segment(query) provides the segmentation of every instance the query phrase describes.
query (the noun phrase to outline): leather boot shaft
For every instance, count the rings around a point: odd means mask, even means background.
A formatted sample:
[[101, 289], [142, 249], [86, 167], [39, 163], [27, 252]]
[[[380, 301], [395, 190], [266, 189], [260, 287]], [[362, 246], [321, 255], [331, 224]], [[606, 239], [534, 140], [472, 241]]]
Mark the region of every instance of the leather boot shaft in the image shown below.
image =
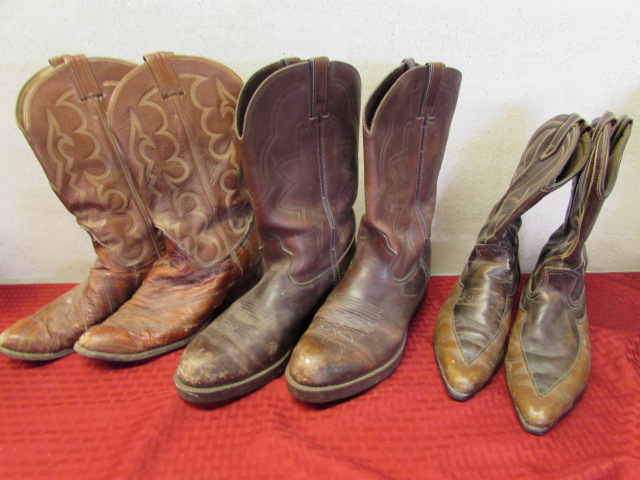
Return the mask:
[[491, 243], [499, 241], [503, 236], [507, 227], [515, 222], [544, 196], [560, 187], [572, 179], [583, 167], [589, 151], [589, 136], [584, 134], [588, 127], [584, 119], [575, 114], [570, 115], [558, 115], [544, 124], [532, 135], [521, 158], [508, 188], [504, 195], [493, 208], [485, 224], [479, 233], [477, 243]]
[[544, 270], [550, 268], [573, 270], [582, 277], [586, 268], [587, 258], [584, 245], [592, 230], [604, 202], [612, 190], [616, 179], [623, 152], [631, 132], [632, 121], [626, 115], [618, 119], [609, 111], [600, 118], [593, 121], [592, 147], [584, 170], [574, 184], [571, 199], [563, 225], [554, 232], [542, 250], [533, 274], [532, 287], [551, 280], [544, 278]]
[[242, 153], [234, 133], [233, 118], [236, 101], [242, 87], [241, 79], [228, 68], [214, 61], [160, 52], [145, 57], [146, 65], [136, 69], [116, 93], [109, 114], [109, 122], [128, 158], [155, 224], [189, 261], [202, 268], [209, 267], [231, 256], [237, 265], [243, 267], [234, 252], [239, 242], [243, 241], [250, 226], [251, 216], [248, 194], [241, 173]]
[[362, 220], [359, 237], [365, 237], [372, 231], [382, 234], [395, 255], [390, 272], [396, 279], [405, 278], [418, 266], [428, 269], [430, 261], [429, 242], [437, 192], [437, 181], [458, 96], [462, 77], [459, 71], [438, 62], [420, 66], [407, 59], [385, 79], [372, 95], [365, 108], [364, 148], [365, 152], [365, 192], [366, 212]]
[[55, 193], [68, 210], [75, 216], [80, 226], [90, 233], [101, 261], [121, 267], [128, 267], [145, 262], [151, 257], [159, 256], [165, 247], [162, 235], [155, 229], [141, 200], [126, 161], [117, 146], [106, 122], [106, 109], [117, 82], [133, 67], [130, 63], [109, 59], [88, 59], [83, 55], [65, 55], [51, 60], [52, 66], [33, 77], [24, 87], [19, 97], [16, 112], [17, 121], [40, 163]]
[[357, 143], [360, 103], [360, 81], [357, 71], [349, 64], [318, 58], [307, 61], [287, 60], [265, 67], [250, 79], [242, 93], [237, 114], [237, 128], [241, 137], [245, 171], [254, 213], [263, 244], [263, 260], [267, 271], [273, 263], [290, 262], [289, 275], [294, 282], [306, 283], [329, 271], [337, 284], [340, 275], [338, 263], [352, 243], [355, 226], [353, 206], [357, 193]]

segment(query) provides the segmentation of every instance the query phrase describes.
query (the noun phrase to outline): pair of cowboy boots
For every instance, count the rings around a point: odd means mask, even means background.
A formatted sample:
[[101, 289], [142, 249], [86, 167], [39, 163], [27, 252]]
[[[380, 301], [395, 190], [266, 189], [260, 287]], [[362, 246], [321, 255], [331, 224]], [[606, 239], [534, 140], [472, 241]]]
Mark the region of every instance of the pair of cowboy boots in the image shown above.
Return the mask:
[[198, 58], [158, 53], [146, 57], [143, 65], [137, 66], [117, 60], [67, 56], [57, 58], [27, 82], [18, 99], [17, 120], [59, 199], [90, 234], [98, 257], [86, 281], [32, 315], [13, 324], [0, 337], [0, 352], [24, 360], [52, 360], [76, 351], [89, 357], [125, 362], [150, 358], [183, 346], [212, 318], [214, 309], [228, 296], [250, 284], [259, 272], [259, 243], [240, 166], [243, 160], [233, 129], [233, 117], [242, 82], [233, 72], [218, 63]]
[[320, 58], [309, 60], [289, 59], [264, 67], [247, 82], [239, 97], [235, 123], [244, 155], [244, 170], [260, 237], [264, 271], [262, 279], [192, 341], [183, 354], [174, 379], [179, 395], [192, 402], [215, 403], [242, 396], [266, 384], [285, 370], [289, 391], [297, 398], [317, 404], [347, 398], [368, 389], [391, 374], [401, 359], [410, 319], [423, 300], [430, 273], [430, 228], [436, 200], [436, 185], [461, 80], [460, 72], [437, 63], [421, 66], [408, 59], [395, 69], [374, 92], [364, 111], [365, 181], [366, 212], [361, 222], [357, 247], [354, 241], [355, 219], [352, 207], [357, 193], [357, 154], [360, 101], [360, 78], [355, 68], [344, 63]]
[[[561, 115], [550, 120], [536, 131], [528, 144], [506, 193], [494, 207], [480, 233], [465, 269], [439, 313], [434, 334], [435, 356], [448, 393], [456, 400], [467, 400], [488, 382], [504, 357], [507, 383], [519, 421], [527, 432], [540, 435], [548, 431], [573, 407], [587, 387], [590, 368], [590, 347], [585, 298], [584, 277], [587, 261], [585, 243], [604, 201], [613, 188], [624, 148], [631, 132], [631, 120], [625, 116], [618, 119], [608, 112], [590, 125], [577, 115]], [[565, 221], [553, 234], [541, 252], [536, 267], [524, 287], [516, 319], [507, 342], [511, 320], [511, 306], [520, 276], [517, 255], [520, 217], [543, 197], [571, 180], [575, 182]]]

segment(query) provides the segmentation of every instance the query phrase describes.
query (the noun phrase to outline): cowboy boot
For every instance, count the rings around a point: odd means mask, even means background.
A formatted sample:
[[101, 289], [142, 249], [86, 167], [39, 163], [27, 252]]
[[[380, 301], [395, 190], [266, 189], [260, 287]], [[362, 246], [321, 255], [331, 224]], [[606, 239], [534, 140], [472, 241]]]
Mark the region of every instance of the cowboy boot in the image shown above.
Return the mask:
[[357, 139], [359, 120], [360, 79], [356, 69], [344, 63], [318, 58], [309, 61], [285, 60], [260, 70], [245, 85], [238, 104], [237, 125], [245, 154], [245, 171], [262, 245], [264, 276], [256, 286], [237, 301], [187, 347], [180, 361], [175, 377], [177, 391], [184, 399], [195, 402], [219, 402], [251, 392], [282, 373], [291, 350], [325, 296], [339, 281], [352, 255], [355, 220], [352, 208], [357, 193]]
[[605, 200], [613, 189], [624, 149], [631, 132], [631, 120], [625, 116], [618, 119], [608, 112], [593, 123], [592, 148], [585, 167], [574, 186], [573, 193], [564, 224], [554, 232], [540, 254], [538, 262], [522, 293], [519, 310], [509, 341], [505, 362], [506, 375], [510, 393], [521, 425], [527, 432], [540, 435], [552, 428], [575, 404], [586, 389], [590, 370], [590, 346], [585, 297], [584, 277], [587, 261], [585, 244]]
[[51, 65], [31, 78], [20, 93], [17, 105], [17, 122], [42, 166], [54, 192], [79, 223], [91, 236], [97, 257], [85, 281], [32, 315], [17, 322], [0, 335], [0, 352], [12, 357], [27, 360], [51, 360], [72, 353], [74, 344], [84, 331], [109, 316], [134, 293], [164, 249], [162, 237], [154, 227], [138, 194], [130, 172], [107, 127], [105, 109], [118, 82], [134, 66], [118, 60], [90, 58], [79, 55], [59, 57], [51, 60]]
[[461, 79], [460, 72], [437, 62], [420, 67], [411, 60], [406, 60], [376, 88], [365, 109], [364, 145], [365, 149], [365, 193], [366, 211], [359, 228], [357, 253], [343, 279], [330, 295], [295, 348], [286, 371], [289, 390], [296, 398], [313, 403], [328, 402], [348, 397], [361, 392], [390, 376], [400, 361], [405, 344], [410, 320], [423, 301], [429, 279], [431, 223], [435, 209], [437, 181], [458, 96]]
[[242, 82], [230, 69], [213, 61], [194, 57], [157, 53], [145, 57], [145, 64], [138, 66], [118, 85], [109, 108], [109, 122], [138, 182], [154, 223], [166, 236], [167, 252], [156, 264], [136, 294], [106, 322], [89, 330], [76, 342], [76, 351], [89, 357], [125, 362], [150, 358], [183, 346], [213, 318], [213, 312], [234, 289], [243, 288], [241, 280], [252, 281], [259, 272], [259, 243], [252, 217], [250, 203], [240, 168], [242, 158], [233, 129], [233, 116]]
[[583, 168], [589, 148], [589, 132], [584, 120], [575, 114], [557, 116], [543, 124], [530, 139], [522, 156], [506, 193], [494, 207], [481, 231], [463, 272], [440, 311], [436, 323], [434, 335], [435, 356], [446, 388], [450, 396], [461, 401], [468, 399], [488, 382], [503, 358], [507, 334], [510, 326], [512, 300], [520, 277], [517, 255], [518, 249], [518, 231], [521, 225], [521, 216], [546, 195], [569, 181]]

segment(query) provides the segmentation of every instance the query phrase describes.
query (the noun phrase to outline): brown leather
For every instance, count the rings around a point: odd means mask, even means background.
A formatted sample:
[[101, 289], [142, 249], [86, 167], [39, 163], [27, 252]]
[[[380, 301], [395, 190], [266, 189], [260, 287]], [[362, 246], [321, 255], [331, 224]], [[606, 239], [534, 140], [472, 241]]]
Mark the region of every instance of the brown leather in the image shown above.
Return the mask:
[[64, 205], [91, 236], [98, 257], [84, 282], [32, 315], [9, 327], [0, 337], [0, 351], [10, 356], [28, 360], [50, 360], [72, 353], [74, 343], [86, 329], [100, 322], [112, 313], [134, 293], [164, 249], [162, 236], [153, 226], [139, 197], [129, 170], [107, 127], [105, 110], [116, 85], [133, 66], [128, 63], [111, 59], [88, 59], [82, 55], [59, 57], [51, 61], [53, 66], [44, 69], [29, 80], [20, 94], [17, 106], [17, 121], [43, 168], [52, 188]]
[[290, 60], [268, 66], [258, 72], [248, 81], [239, 98], [237, 125], [245, 154], [244, 167], [260, 237], [265, 273], [261, 281], [191, 342], [183, 354], [175, 376], [178, 393], [187, 400], [197, 402], [217, 402], [242, 395], [258, 388], [282, 373], [291, 349], [327, 293], [339, 280], [351, 257], [355, 222], [352, 208], [357, 192], [357, 138], [359, 122], [360, 79], [356, 70], [347, 64], [322, 58], [305, 61]]
[[543, 124], [530, 139], [518, 165], [507, 192], [493, 208], [478, 237], [477, 242], [457, 283], [439, 313], [434, 332], [434, 349], [437, 362], [448, 393], [457, 400], [466, 400], [483, 387], [490, 379], [502, 360], [511, 319], [511, 305], [520, 276], [517, 254], [518, 250], [518, 233], [521, 223], [520, 217], [547, 194], [569, 181], [583, 168], [589, 149], [589, 132], [584, 120], [575, 114], [557, 116]]
[[590, 368], [590, 344], [585, 299], [584, 277], [587, 261], [585, 244], [605, 200], [613, 188], [624, 149], [631, 132], [631, 120], [625, 116], [618, 119], [608, 112], [593, 123], [592, 146], [588, 160], [575, 185], [564, 225], [554, 232], [542, 251], [535, 269], [524, 288], [517, 317], [510, 338], [505, 364], [508, 385], [519, 420], [526, 431], [542, 435], [558, 422], [574, 405], [587, 387]]
[[366, 211], [359, 230], [357, 252], [345, 276], [328, 298], [295, 348], [286, 371], [289, 391], [296, 397], [309, 402], [328, 402], [354, 395], [374, 385], [390, 375], [401, 359], [411, 318], [423, 299], [429, 278], [431, 223], [435, 206], [437, 181], [458, 96], [461, 80], [461, 72], [438, 63], [419, 66], [408, 59], [392, 72], [372, 95], [365, 109], [364, 145], [365, 149], [365, 191]]
[[80, 338], [75, 348], [78, 352], [94, 358], [121, 361], [134, 361], [155, 356], [182, 346], [213, 317], [212, 311], [221, 304], [233, 286], [254, 270], [259, 262], [259, 243], [252, 217], [249, 199], [240, 168], [242, 160], [233, 126], [233, 115], [242, 83], [235, 73], [221, 64], [201, 58], [173, 55], [162, 52], [145, 57], [146, 62], [129, 73], [116, 89], [109, 107], [109, 122], [139, 184], [154, 223], [166, 236], [167, 252], [156, 264], [141, 287], [131, 299], [104, 323], [91, 329]]

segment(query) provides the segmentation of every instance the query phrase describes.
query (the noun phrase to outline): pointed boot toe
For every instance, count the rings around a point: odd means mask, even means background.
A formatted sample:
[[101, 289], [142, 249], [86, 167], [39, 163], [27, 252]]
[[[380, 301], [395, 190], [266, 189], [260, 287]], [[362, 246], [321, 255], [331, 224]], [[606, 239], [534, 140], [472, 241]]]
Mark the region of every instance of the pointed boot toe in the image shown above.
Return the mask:
[[0, 334], [0, 352], [10, 357], [23, 360], [42, 361], [53, 360], [67, 355], [73, 352], [73, 349], [59, 345], [56, 339], [48, 329], [45, 323], [35, 321], [33, 317], [28, 317], [16, 323]]
[[74, 350], [78, 353], [88, 357], [111, 361], [126, 360], [132, 359], [130, 357], [140, 353], [140, 348], [141, 342], [137, 335], [129, 330], [106, 324], [99, 324], [84, 333], [78, 340], [74, 346]]
[[[461, 285], [457, 283], [438, 315], [434, 335], [434, 350], [436, 359], [444, 384], [449, 395], [456, 400], [464, 401], [470, 398], [487, 384], [498, 368], [503, 358], [505, 342], [510, 323], [511, 303], [511, 296], [506, 297], [499, 306], [490, 302], [479, 302], [470, 296]], [[484, 309], [477, 309], [478, 304], [486, 305]], [[494, 298], [503, 298], [495, 294]]]
[[79, 285], [43, 307], [36, 313], [20, 320], [9, 327], [0, 336], [0, 352], [10, 357], [23, 360], [38, 361], [47, 361], [57, 359], [73, 353], [73, 345], [75, 341], [85, 330], [79, 310], [86, 311], [84, 293], [86, 285]]
[[[517, 416], [524, 430], [535, 435], [542, 435], [554, 426], [572, 409], [582, 396], [587, 387], [590, 369], [590, 344], [586, 316], [576, 321], [569, 315], [554, 315], [546, 319], [544, 313], [551, 311], [554, 301], [543, 301], [540, 306], [546, 304], [548, 308], [540, 308], [533, 302], [527, 305], [530, 311], [520, 310], [510, 336], [508, 349], [505, 359], [505, 368], [508, 387]], [[542, 343], [533, 335], [543, 331], [540, 326], [549, 326], [549, 318], [559, 327], [567, 324], [566, 332], [574, 332], [558, 336], [565, 348], [552, 342]], [[523, 303], [529, 298], [529, 282], [523, 293]]]

